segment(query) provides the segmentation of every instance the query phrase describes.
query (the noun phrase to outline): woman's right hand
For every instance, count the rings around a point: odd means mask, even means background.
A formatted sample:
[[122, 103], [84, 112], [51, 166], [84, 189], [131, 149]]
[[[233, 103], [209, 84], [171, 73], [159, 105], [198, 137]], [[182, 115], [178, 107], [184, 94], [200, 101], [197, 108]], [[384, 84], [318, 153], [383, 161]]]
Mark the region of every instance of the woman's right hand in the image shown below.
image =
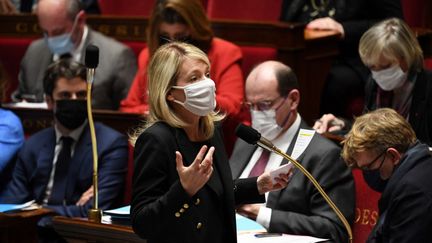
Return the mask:
[[313, 127], [314, 130], [321, 134], [327, 132], [331, 132], [338, 131], [343, 129], [345, 125], [344, 121], [335, 117], [333, 114], [324, 114], [320, 119], [316, 121]]
[[213, 155], [215, 148], [211, 146], [207, 152], [207, 147], [205, 144], [200, 150], [195, 159], [191, 165], [187, 167], [184, 166], [182, 156], [180, 152], [176, 150], [176, 166], [177, 170], [180, 180], [182, 186], [189, 196], [191, 197], [206, 184], [210, 177], [213, 171]]

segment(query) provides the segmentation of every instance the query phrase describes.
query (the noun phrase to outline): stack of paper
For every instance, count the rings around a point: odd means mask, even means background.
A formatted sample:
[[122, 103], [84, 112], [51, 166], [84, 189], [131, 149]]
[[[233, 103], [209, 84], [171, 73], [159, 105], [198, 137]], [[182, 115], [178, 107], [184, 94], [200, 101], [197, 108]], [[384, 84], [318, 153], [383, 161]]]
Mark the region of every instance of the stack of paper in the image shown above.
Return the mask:
[[112, 224], [110, 223], [125, 225], [131, 225], [130, 218], [130, 205], [119, 208], [110, 210], [107, 210], [103, 211], [102, 219], [102, 223], [107, 223]]

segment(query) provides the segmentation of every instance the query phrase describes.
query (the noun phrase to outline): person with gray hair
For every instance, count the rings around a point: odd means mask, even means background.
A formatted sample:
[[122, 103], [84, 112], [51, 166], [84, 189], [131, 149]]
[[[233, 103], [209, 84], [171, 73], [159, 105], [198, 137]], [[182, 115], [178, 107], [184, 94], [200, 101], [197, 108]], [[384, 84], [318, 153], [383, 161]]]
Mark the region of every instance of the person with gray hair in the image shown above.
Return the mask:
[[44, 38], [33, 41], [27, 50], [21, 62], [19, 76], [19, 86], [12, 96], [13, 101], [18, 101], [25, 100], [35, 102], [43, 102], [43, 79], [44, 73], [49, 64], [57, 60], [62, 56], [71, 56], [75, 61], [84, 63], [85, 53], [86, 47], [90, 44], [98, 46], [100, 50], [99, 63], [95, 77], [95, 82], [93, 85], [93, 107], [99, 109], [108, 109], [117, 110], [122, 99], [126, 97], [128, 91], [136, 71], [136, 58], [132, 50], [123, 44], [100, 33], [89, 28], [86, 24], [86, 15], [79, 0], [39, 0], [36, 12], [40, 27], [44, 35]]
[[[418, 42], [413, 32], [404, 21], [396, 18], [392, 18], [383, 21], [370, 28], [362, 37], [360, 41], [359, 50], [360, 55], [363, 62], [371, 71], [371, 75], [366, 84], [365, 93], [365, 101], [364, 112], [383, 107], [389, 107], [394, 109], [406, 119], [410, 123], [419, 139], [430, 146], [432, 145], [432, 113], [428, 111], [432, 105], [432, 72], [423, 68], [423, 54]], [[319, 132], [336, 131], [341, 129], [349, 130], [349, 121], [338, 118], [331, 114], [327, 114], [315, 123], [314, 128]]]
[[379, 173], [380, 178], [387, 181], [387, 185], [379, 201], [379, 218], [367, 241], [368, 243], [391, 242], [403, 243], [408, 242], [431, 242], [432, 238], [431, 226], [432, 222], [432, 176], [432, 156], [427, 145], [418, 141], [414, 131], [408, 122], [394, 110], [389, 108], [381, 108], [356, 118], [352, 128], [343, 142], [343, 157], [350, 166], [360, 168], [366, 173]]

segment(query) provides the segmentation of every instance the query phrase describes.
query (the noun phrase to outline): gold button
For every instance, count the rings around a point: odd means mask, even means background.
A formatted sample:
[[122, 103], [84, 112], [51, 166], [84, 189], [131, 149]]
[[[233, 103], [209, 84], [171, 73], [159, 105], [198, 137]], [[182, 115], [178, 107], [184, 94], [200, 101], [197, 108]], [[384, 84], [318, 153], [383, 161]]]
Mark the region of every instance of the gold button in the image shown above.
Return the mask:
[[185, 211], [186, 210], [182, 208], [178, 211], [181, 213], [184, 213]]
[[196, 228], [199, 229], [203, 228], [202, 227], [202, 223], [200, 222], [198, 223], [197, 224]]
[[176, 217], [180, 217], [180, 213], [178, 212], [176, 212], [175, 215]]
[[183, 206], [185, 209], [189, 208], [189, 205], [188, 204], [184, 204]]
[[195, 202], [195, 206], [196, 205], [200, 204], [200, 199], [198, 197]]

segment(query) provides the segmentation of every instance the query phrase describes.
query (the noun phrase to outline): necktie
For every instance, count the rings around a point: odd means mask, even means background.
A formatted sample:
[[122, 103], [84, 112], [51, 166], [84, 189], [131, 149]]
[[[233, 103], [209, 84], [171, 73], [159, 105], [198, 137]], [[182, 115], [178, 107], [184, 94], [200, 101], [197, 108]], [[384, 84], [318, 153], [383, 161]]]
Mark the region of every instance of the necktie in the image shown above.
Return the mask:
[[252, 169], [249, 175], [249, 177], [253, 177], [261, 175], [264, 171], [268, 162], [270, 154], [271, 153], [267, 150], [263, 149], [263, 150], [258, 160]]
[[65, 194], [67, 182], [68, 175], [69, 163], [71, 159], [71, 146], [73, 142], [73, 139], [69, 137], [61, 137], [62, 147], [60, 152], [57, 158], [54, 175], [54, 180], [49, 201], [48, 203], [54, 205], [62, 204], [65, 198]]

